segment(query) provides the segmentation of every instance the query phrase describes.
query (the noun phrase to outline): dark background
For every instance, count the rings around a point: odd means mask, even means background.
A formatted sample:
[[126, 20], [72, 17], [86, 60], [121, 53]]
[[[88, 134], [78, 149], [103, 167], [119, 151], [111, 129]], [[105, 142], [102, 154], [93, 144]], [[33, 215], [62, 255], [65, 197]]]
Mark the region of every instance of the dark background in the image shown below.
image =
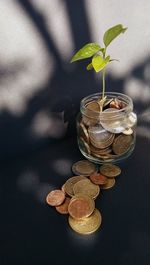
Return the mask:
[[[0, 142], [0, 177], [1, 230], [0, 265], [7, 265], [45, 265], [50, 264], [54, 265], [77, 264], [83, 265], [87, 264], [116, 265], [150, 265], [150, 211], [149, 203], [150, 199], [149, 160], [150, 139], [149, 132], [149, 101], [134, 101], [135, 111], [138, 115], [137, 144], [133, 155], [126, 161], [121, 164], [122, 174], [116, 181], [116, 185], [113, 189], [102, 192], [96, 202], [96, 206], [101, 212], [103, 220], [101, 228], [95, 234], [88, 236], [81, 236], [73, 232], [68, 225], [68, 217], [59, 215], [54, 209], [45, 205], [45, 196], [51, 189], [61, 187], [68, 177], [72, 176], [71, 165], [75, 162], [83, 158], [78, 149], [76, 139], [75, 118], [79, 110], [80, 99], [91, 93], [99, 91], [98, 82], [93, 73], [88, 73], [82, 69], [88, 64], [84, 62], [68, 67], [68, 62], [63, 61], [56, 47], [44, 17], [29, 0], [16, 1], [24, 11], [38, 32], [45, 45], [48, 54], [53, 54], [56, 63], [53, 75], [47, 82], [45, 86], [30, 99], [25, 113], [18, 117], [5, 110], [1, 111], [0, 118], [1, 137]], [[88, 18], [84, 1], [65, 1], [76, 51], [85, 43], [92, 41]], [[34, 116], [43, 109], [49, 115], [53, 115], [53, 122], [60, 120], [59, 128], [67, 124], [66, 130], [61, 137], [54, 137], [34, 138], [34, 135], [28, 134], [28, 128]], [[123, 92], [125, 78], [115, 78], [110, 73], [107, 77], [107, 85], [110, 91]], [[130, 75], [149, 85], [144, 78], [144, 69], [149, 63], [149, 56], [144, 62], [140, 63], [133, 68]], [[0, 73], [0, 81], [7, 77], [8, 71], [1, 68]], [[57, 115], [63, 112], [63, 116]], [[76, 15], [78, 12], [78, 20]]]

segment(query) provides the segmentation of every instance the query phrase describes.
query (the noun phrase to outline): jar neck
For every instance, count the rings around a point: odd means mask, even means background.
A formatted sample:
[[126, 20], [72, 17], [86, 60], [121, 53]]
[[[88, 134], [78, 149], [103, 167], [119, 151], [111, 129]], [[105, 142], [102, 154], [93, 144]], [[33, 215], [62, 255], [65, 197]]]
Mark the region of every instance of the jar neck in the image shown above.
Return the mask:
[[122, 102], [123, 102], [125, 106], [124, 107], [120, 109], [116, 109], [114, 108], [111, 113], [111, 115], [110, 116], [110, 112], [101, 111], [103, 112], [101, 112], [88, 109], [87, 106], [90, 102], [99, 100], [102, 96], [102, 93], [98, 93], [92, 94], [86, 97], [81, 100], [80, 109], [81, 113], [86, 116], [90, 118], [109, 119], [107, 120], [114, 118], [112, 119], [116, 119], [119, 117], [127, 115], [133, 111], [133, 104], [132, 99], [128, 96], [124, 94], [115, 92], [106, 92], [105, 95], [105, 97], [106, 95], [108, 100], [112, 98], [114, 99], [116, 98]]

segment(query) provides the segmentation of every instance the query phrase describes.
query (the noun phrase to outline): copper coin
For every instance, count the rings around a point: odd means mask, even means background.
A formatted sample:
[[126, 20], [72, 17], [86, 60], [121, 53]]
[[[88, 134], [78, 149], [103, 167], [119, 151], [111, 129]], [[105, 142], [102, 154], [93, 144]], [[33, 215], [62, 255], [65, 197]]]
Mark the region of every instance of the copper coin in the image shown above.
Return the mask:
[[62, 202], [64, 203], [58, 206], [56, 206], [56, 210], [61, 214], [68, 214], [68, 206], [70, 202], [70, 198], [68, 197], [67, 196], [64, 202]]
[[112, 188], [115, 184], [115, 179], [113, 178], [109, 178], [111, 179], [108, 179], [107, 183], [103, 185], [101, 185], [101, 189], [108, 189]]
[[71, 200], [68, 207], [68, 211], [71, 216], [75, 219], [78, 220], [87, 217], [91, 215], [95, 208], [95, 203], [93, 199], [86, 195], [82, 194], [77, 194], [79, 195], [74, 196]]
[[117, 136], [114, 141], [112, 146], [113, 150], [114, 153], [118, 155], [122, 155], [126, 153], [129, 149], [132, 143], [133, 139], [132, 135], [128, 135], [122, 134], [118, 136]]
[[73, 173], [77, 174], [78, 175], [88, 176], [97, 171], [97, 166], [91, 162], [87, 160], [83, 160], [79, 161], [73, 164], [72, 169]]
[[93, 183], [97, 185], [101, 185], [106, 184], [108, 180], [107, 177], [99, 173], [95, 173], [91, 175], [90, 174], [90, 179]]
[[116, 97], [110, 104], [110, 108], [113, 108], [120, 109], [121, 107], [120, 99], [119, 101]]
[[121, 173], [121, 169], [117, 166], [113, 164], [103, 164], [100, 168], [100, 170], [101, 174], [102, 174], [107, 177], [112, 178], [117, 176]]
[[65, 199], [65, 195], [63, 191], [61, 190], [54, 190], [52, 191], [47, 195], [46, 200], [47, 203], [52, 206], [58, 206], [62, 204]]
[[65, 182], [63, 189], [64, 188], [66, 195], [67, 193], [70, 197], [74, 196], [73, 187], [77, 182], [83, 179], [86, 179], [86, 177], [82, 176], [74, 176], [70, 178]]

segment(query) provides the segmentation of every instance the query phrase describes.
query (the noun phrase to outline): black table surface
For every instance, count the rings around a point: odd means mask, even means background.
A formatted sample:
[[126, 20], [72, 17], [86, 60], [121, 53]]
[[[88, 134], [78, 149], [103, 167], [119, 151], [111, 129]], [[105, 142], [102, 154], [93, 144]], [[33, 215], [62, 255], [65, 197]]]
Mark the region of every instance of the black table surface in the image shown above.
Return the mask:
[[96, 206], [100, 211], [102, 215], [102, 224], [99, 230], [90, 235], [83, 236], [76, 233], [68, 226], [68, 216], [61, 215], [52, 207], [45, 204], [45, 195], [52, 189], [61, 187], [68, 177], [72, 176], [71, 165], [75, 162], [83, 158], [78, 149], [75, 136], [56, 141], [46, 148], [36, 151], [29, 155], [3, 162], [0, 169], [1, 180], [0, 191], [1, 198], [0, 202], [1, 206], [1, 233], [0, 264], [5, 265], [31, 265], [37, 264], [45, 265], [49, 264], [54, 265], [78, 264], [82, 265], [91, 264], [99, 264], [106, 265], [110, 264], [119, 265], [150, 265], [150, 196], [149, 155], [150, 143], [148, 138], [141, 137], [137, 137], [136, 147], [133, 154], [127, 160], [120, 164], [122, 171], [121, 175], [116, 180], [116, 185], [111, 189], [102, 191], [96, 201]]

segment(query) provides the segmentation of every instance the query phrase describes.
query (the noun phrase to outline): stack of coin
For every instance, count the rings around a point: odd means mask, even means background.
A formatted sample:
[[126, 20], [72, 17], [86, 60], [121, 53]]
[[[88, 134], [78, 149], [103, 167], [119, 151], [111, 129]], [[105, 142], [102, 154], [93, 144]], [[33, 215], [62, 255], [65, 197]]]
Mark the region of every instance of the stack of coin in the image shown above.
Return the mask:
[[[101, 106], [99, 101], [94, 100], [88, 103], [86, 107], [85, 115], [82, 115], [80, 120], [77, 125], [78, 133], [78, 139], [79, 147], [82, 153], [88, 158], [94, 161], [106, 161], [108, 162], [115, 161], [115, 159], [120, 159], [134, 148], [135, 140], [134, 127], [136, 123], [136, 116], [132, 111], [128, 116], [124, 108], [126, 107], [126, 103], [114, 97], [115, 98], [106, 98], [103, 104], [103, 109], [101, 112]], [[90, 115], [92, 111], [92, 117]]]
[[82, 160], [73, 164], [72, 169], [73, 173], [77, 175], [69, 178], [63, 185], [61, 189], [51, 191], [46, 198], [46, 202], [51, 206], [55, 206], [56, 210], [62, 214], [69, 214], [68, 222], [71, 228], [75, 231], [81, 234], [90, 234], [96, 231], [100, 227], [102, 220], [101, 212], [97, 209], [95, 209], [95, 201], [100, 193], [100, 189], [107, 189], [112, 188], [115, 184], [115, 177], [121, 173], [121, 169], [113, 164], [105, 164], [98, 168], [98, 166], [92, 163], [87, 160]]

